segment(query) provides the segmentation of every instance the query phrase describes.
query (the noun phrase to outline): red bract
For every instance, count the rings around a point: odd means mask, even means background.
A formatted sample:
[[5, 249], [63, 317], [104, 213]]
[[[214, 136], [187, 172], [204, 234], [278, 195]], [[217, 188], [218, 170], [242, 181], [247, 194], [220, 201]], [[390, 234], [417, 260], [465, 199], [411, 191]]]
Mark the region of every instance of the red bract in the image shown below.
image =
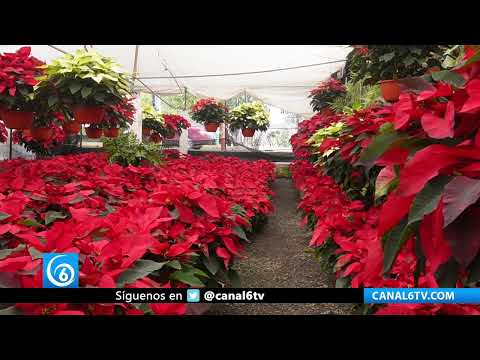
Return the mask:
[[205, 108], [206, 107], [216, 107], [221, 108], [227, 111], [227, 107], [223, 104], [219, 102], [212, 98], [204, 98], [206, 99], [201, 99], [199, 100], [192, 106], [191, 111], [194, 113], [199, 111]]
[[[0, 54], [0, 95], [6, 95], [10, 97], [21, 97], [33, 91], [33, 87], [39, 82], [36, 78], [43, 74], [43, 69], [40, 67], [45, 63], [30, 55], [31, 49], [30, 47], [22, 47], [14, 53], [6, 53]], [[20, 93], [19, 89], [23, 92], [20, 95]]]
[[327, 81], [323, 82], [315, 88], [310, 91], [311, 96], [312, 95], [317, 95], [322, 93], [326, 91], [332, 91], [345, 92], [345, 86], [338, 80], [333, 78], [329, 78]]
[[[192, 254], [213, 259], [228, 269], [234, 258], [241, 255], [242, 241], [238, 234], [251, 230], [252, 217], [268, 214], [272, 209], [269, 185], [274, 176], [274, 165], [266, 161], [248, 162], [234, 158], [210, 157], [203, 158], [184, 156], [175, 158], [170, 155], [165, 165], [158, 167], [122, 167], [108, 162], [105, 154], [90, 154], [62, 156], [47, 160], [19, 160], [5, 161], [0, 164], [0, 210], [3, 219], [0, 223], [0, 237], [3, 249], [17, 249], [0, 260], [0, 271], [13, 273], [18, 287], [41, 287], [41, 260], [35, 257], [35, 252], [76, 252], [80, 254], [80, 286], [99, 287], [188, 287], [191, 278], [173, 275], [179, 267], [162, 267], [160, 275], [148, 274], [139, 278], [122, 278], [125, 271], [141, 265], [140, 261], [146, 256], [159, 262], [177, 260], [185, 271], [190, 267], [201, 267], [203, 262]], [[125, 305], [19, 304], [18, 308], [29, 314], [137, 314], [144, 311], [135, 308], [130, 304]], [[149, 306], [154, 314], [185, 314], [185, 304], [158, 304]]]
[[186, 129], [190, 127], [191, 125], [189, 121], [183, 117], [179, 115], [171, 114], [164, 114], [163, 117], [166, 126], [172, 130], [173, 131], [181, 131], [182, 129]]

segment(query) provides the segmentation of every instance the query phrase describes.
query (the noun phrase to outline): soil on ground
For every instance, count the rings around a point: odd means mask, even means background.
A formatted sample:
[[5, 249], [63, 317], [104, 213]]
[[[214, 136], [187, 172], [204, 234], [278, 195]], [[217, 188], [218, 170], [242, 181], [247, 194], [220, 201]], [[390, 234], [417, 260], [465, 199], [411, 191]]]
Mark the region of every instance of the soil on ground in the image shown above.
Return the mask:
[[[306, 252], [312, 234], [300, 227], [300, 214], [295, 210], [299, 200], [298, 194], [290, 179], [282, 179], [275, 180], [273, 187], [275, 212], [269, 216], [268, 220], [261, 230], [251, 237], [252, 243], [246, 246], [246, 259], [238, 261], [234, 268], [238, 271], [242, 288], [310, 288], [333, 287], [335, 282], [333, 274], [322, 271], [320, 264], [313, 254]], [[352, 314], [351, 304], [269, 304], [253, 303], [247, 304], [213, 304], [208, 314], [213, 315], [309, 315], [332, 314]]]

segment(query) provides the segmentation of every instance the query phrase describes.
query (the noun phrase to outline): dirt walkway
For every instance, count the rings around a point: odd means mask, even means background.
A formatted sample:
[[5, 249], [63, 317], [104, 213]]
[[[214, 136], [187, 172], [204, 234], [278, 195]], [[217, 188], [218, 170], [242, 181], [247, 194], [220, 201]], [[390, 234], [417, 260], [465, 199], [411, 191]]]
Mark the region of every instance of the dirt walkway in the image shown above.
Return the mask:
[[[322, 272], [320, 265], [313, 255], [305, 252], [311, 235], [299, 227], [300, 216], [296, 211], [298, 200], [297, 192], [289, 179], [277, 179], [273, 185], [275, 213], [271, 215], [263, 228], [252, 238], [252, 242], [247, 248], [247, 259], [238, 261], [236, 268], [240, 276], [243, 288], [302, 288], [331, 287], [334, 283], [333, 275]], [[214, 304], [209, 314], [227, 314], [264, 315], [273, 314], [277, 315], [328, 314], [350, 314], [350, 307], [346, 304]]]

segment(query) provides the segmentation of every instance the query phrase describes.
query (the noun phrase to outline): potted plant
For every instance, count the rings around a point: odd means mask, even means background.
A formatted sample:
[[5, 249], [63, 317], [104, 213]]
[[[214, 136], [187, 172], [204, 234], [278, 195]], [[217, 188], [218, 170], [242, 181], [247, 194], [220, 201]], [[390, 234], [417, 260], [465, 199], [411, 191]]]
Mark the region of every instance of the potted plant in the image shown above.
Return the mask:
[[183, 129], [187, 129], [191, 126], [190, 122], [182, 116], [174, 114], [165, 114], [161, 117], [163, 118], [164, 128], [162, 135], [166, 138], [169, 139], [173, 138], [176, 134], [180, 135]]
[[106, 113], [104, 118], [102, 121], [103, 133], [105, 137], [114, 138], [118, 137], [121, 128], [126, 128], [133, 123], [135, 111], [135, 109], [131, 99], [125, 99], [120, 102], [116, 104], [110, 105], [106, 108]]
[[38, 77], [42, 75], [43, 71], [43, 62], [30, 55], [31, 50], [30, 47], [23, 47], [14, 53], [6, 53], [0, 54], [0, 105], [2, 108], [2, 118], [7, 128], [14, 129], [29, 129], [32, 123], [34, 114], [33, 110], [34, 102], [34, 87], [38, 82]]
[[95, 51], [78, 50], [73, 54], [67, 54], [53, 61], [45, 67], [46, 74], [39, 85], [40, 90], [50, 91], [52, 87], [56, 90], [49, 96], [48, 101], [50, 105], [57, 105], [70, 108], [76, 121], [82, 124], [92, 124], [101, 122], [108, 107], [112, 105], [117, 104], [130, 95], [130, 84], [128, 76], [113, 59], [101, 55]]
[[347, 62], [345, 68], [349, 78], [355, 82], [361, 79], [365, 79], [368, 85], [379, 83], [382, 96], [386, 101], [397, 101], [400, 94], [401, 88], [399, 80], [411, 77], [422, 76], [430, 68], [441, 67], [445, 56], [445, 52], [448, 46], [440, 45], [369, 45], [367, 51], [360, 51], [356, 49], [347, 56]]
[[62, 117], [62, 114], [53, 113], [47, 110], [45, 111], [40, 111], [36, 112], [32, 125], [30, 129], [30, 134], [33, 139], [41, 142], [45, 142], [53, 135], [53, 130], [52, 126], [55, 121]]
[[143, 120], [142, 121], [142, 135], [149, 137], [151, 141], [151, 135], [156, 134], [159, 136], [153, 138], [157, 139], [162, 134], [164, 133], [164, 129], [165, 125], [164, 123], [163, 116], [150, 105], [144, 107], [142, 111]]
[[310, 104], [315, 112], [319, 112], [326, 116], [333, 115], [334, 113], [329, 106], [333, 101], [339, 97], [344, 96], [346, 90], [344, 85], [338, 80], [334, 78], [329, 78], [328, 80], [321, 83], [315, 88], [311, 90], [309, 96], [311, 99]]
[[162, 136], [157, 132], [152, 132], [152, 133], [149, 138], [151, 142], [156, 143], [160, 143], [162, 140]]
[[192, 119], [196, 122], [204, 124], [206, 131], [211, 132], [216, 132], [220, 123], [224, 123], [228, 113], [228, 110], [226, 106], [216, 101], [212, 98], [208, 98], [206, 99], [201, 99], [194, 104], [191, 109]]
[[262, 103], [258, 101], [250, 103], [244, 103], [237, 106], [230, 112], [228, 122], [231, 130], [242, 129], [242, 133], [244, 137], [252, 137], [256, 130], [263, 131], [267, 131], [269, 124], [269, 114]]
[[36, 139], [33, 137], [30, 129], [24, 130], [15, 130], [13, 133], [13, 142], [22, 145], [25, 149], [34, 153], [38, 157], [46, 157], [51, 156], [55, 154], [59, 147], [63, 146], [66, 138], [64, 132], [61, 127], [56, 125], [55, 121], [52, 121], [49, 127], [50, 131], [51, 129], [50, 135], [47, 139], [38, 137]]
[[101, 138], [103, 131], [100, 125], [98, 124], [90, 124], [90, 126], [85, 128], [85, 132], [86, 132], [88, 138], [95, 139]]

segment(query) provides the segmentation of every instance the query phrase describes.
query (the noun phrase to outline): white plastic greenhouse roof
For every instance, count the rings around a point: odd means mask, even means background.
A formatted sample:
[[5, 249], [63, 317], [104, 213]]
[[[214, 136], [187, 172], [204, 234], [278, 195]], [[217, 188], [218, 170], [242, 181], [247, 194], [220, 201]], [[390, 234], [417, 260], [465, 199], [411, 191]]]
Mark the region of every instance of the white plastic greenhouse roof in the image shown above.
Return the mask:
[[[246, 92], [268, 104], [279, 107], [287, 111], [305, 115], [311, 113], [308, 96], [309, 90], [343, 66], [346, 56], [352, 49], [346, 45], [138, 45], [104, 45], [93, 45], [93, 48], [102, 54], [113, 58], [123, 66], [126, 71], [133, 73], [137, 52], [137, 79], [135, 89], [141, 91], [153, 91], [160, 96], [183, 93], [185, 86], [190, 93], [203, 97], [214, 97], [223, 101], [241, 93]], [[63, 54], [59, 51], [72, 52], [86, 45], [27, 45], [32, 47], [32, 54], [43, 61], [49, 61]], [[0, 52], [12, 52], [24, 45], [0, 45]]]

